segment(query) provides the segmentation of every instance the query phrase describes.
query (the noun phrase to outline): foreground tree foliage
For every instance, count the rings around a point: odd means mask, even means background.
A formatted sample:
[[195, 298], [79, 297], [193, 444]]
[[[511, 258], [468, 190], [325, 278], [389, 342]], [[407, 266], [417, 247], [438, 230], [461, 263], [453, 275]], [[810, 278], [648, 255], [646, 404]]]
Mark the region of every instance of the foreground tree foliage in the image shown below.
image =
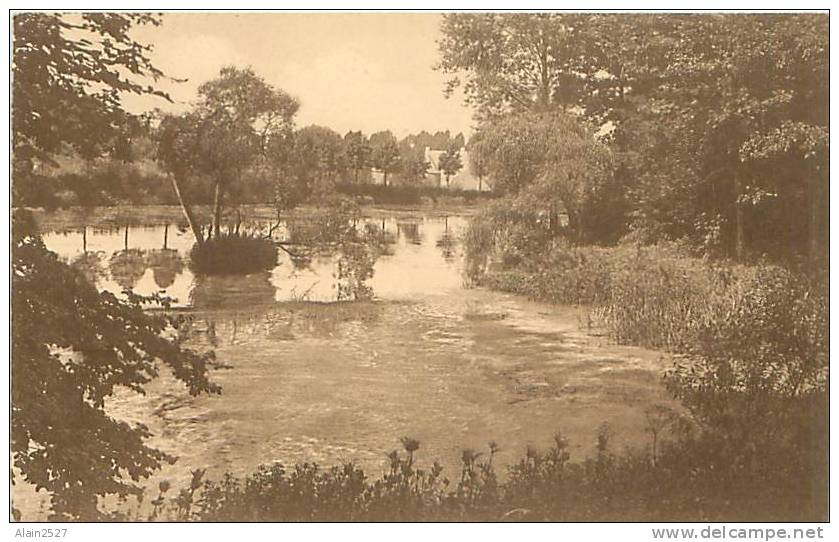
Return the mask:
[[[98, 498], [109, 494], [124, 495], [138, 492], [136, 483], [173, 458], [145, 444], [148, 428], [114, 419], [105, 411], [105, 400], [122, 387], [137, 393], [165, 367], [194, 394], [220, 391], [207, 377], [212, 357], [184, 349], [172, 334], [174, 321], [144, 313], [142, 303], [168, 304], [160, 297], [142, 298], [129, 293], [125, 299], [97, 291], [82, 273], [64, 264], [44, 247], [31, 215], [20, 210], [14, 215], [12, 249], [11, 455], [14, 470], [26, 481], [50, 493], [52, 519], [99, 519]], [[163, 95], [145, 82], [163, 75], [148, 61], [149, 47], [132, 40], [130, 30], [135, 24], [158, 24], [158, 18], [143, 14], [88, 14], [70, 15], [26, 13], [14, 17], [13, 98], [14, 163], [13, 188], [18, 206], [27, 202], [39, 180], [34, 168], [67, 145], [90, 159], [108, 151], [126, 123], [132, 126], [131, 118], [120, 106], [119, 93], [128, 92]]]
[[11, 440], [13, 464], [24, 480], [50, 493], [53, 519], [98, 519], [97, 498], [108, 494], [125, 495], [138, 492], [137, 482], [158, 470], [162, 461], [174, 461], [172, 457], [143, 443], [150, 433], [144, 425], [133, 425], [113, 418], [104, 408], [106, 399], [122, 388], [138, 393], [165, 367], [193, 393], [217, 393], [221, 390], [207, 379], [212, 357], [184, 349], [170, 333], [176, 321], [144, 312], [141, 303], [168, 304], [163, 298], [146, 298], [130, 295], [125, 300], [106, 292], [100, 293], [81, 273], [66, 265], [45, 248], [29, 216], [17, 216], [14, 225], [12, 280], [12, 429]]
[[148, 82], [164, 75], [149, 61], [150, 46], [134, 41], [129, 30], [136, 25], [159, 25], [159, 18], [149, 14], [109, 13], [85, 13], [74, 15], [47, 13], [17, 13], [13, 19], [12, 93], [13, 166], [15, 178], [13, 194], [16, 205], [31, 204], [49, 197], [50, 187], [48, 181], [37, 174], [37, 165], [51, 162], [53, 154], [68, 146], [88, 160], [114, 150], [131, 117], [122, 110], [119, 99], [120, 93], [152, 94], [166, 98], [165, 94], [151, 87]]

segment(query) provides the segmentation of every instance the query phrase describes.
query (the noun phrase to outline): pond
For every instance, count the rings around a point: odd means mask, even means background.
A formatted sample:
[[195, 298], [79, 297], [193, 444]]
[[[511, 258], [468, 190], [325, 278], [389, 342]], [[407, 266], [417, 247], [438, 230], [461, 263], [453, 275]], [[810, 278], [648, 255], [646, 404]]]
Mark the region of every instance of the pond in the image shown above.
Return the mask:
[[177, 299], [176, 308], [192, 316], [188, 332], [195, 348], [213, 347], [228, 367], [214, 371], [212, 378], [223, 386], [222, 396], [192, 397], [168, 376], [155, 381], [146, 397], [120, 393], [106, 406], [115, 417], [147, 424], [154, 434], [153, 444], [179, 457], [177, 465], [165, 467], [158, 477], [185, 484], [189, 468], [208, 467], [213, 478], [228, 470], [242, 475], [265, 463], [310, 461], [328, 465], [353, 460], [376, 475], [385, 469], [387, 452], [399, 447], [399, 438], [406, 435], [420, 440], [420, 462], [441, 461], [450, 477], [457, 477], [460, 452], [465, 446], [484, 451], [491, 440], [500, 445], [499, 463], [510, 464], [522, 456], [527, 445], [546, 447], [558, 429], [570, 439], [572, 458], [592, 454], [599, 425], [609, 423], [616, 448], [646, 446], [644, 410], [653, 404], [670, 402], [660, 382], [668, 362], [660, 353], [612, 344], [607, 338], [582, 329], [580, 308], [534, 303], [520, 297], [464, 286], [461, 235], [468, 224], [468, 216], [367, 210], [364, 220], [385, 232], [390, 247], [376, 261], [370, 285], [375, 296], [371, 301], [330, 303], [335, 297], [336, 255], [324, 252], [302, 265], [283, 251], [274, 270], [242, 277], [198, 277], [190, 271], [187, 260], [193, 237], [176, 220], [108, 229], [53, 224], [44, 235], [46, 246], [80, 269], [102, 289], [118, 292], [127, 287], [144, 294], [162, 291]]

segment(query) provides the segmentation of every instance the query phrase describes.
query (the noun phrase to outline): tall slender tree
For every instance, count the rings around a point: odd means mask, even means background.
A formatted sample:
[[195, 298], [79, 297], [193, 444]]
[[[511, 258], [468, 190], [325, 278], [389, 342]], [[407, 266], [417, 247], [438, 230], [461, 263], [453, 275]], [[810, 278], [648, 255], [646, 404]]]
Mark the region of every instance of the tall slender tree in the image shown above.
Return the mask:
[[371, 164], [383, 173], [383, 185], [387, 186], [388, 175], [397, 171], [401, 165], [400, 155], [398, 143], [396, 139], [389, 130], [372, 134], [370, 137], [371, 153]]
[[353, 171], [353, 178], [356, 185], [359, 181], [359, 176], [360, 172], [370, 167], [371, 163], [371, 154], [372, 150], [368, 140], [361, 131], [350, 131], [344, 137], [348, 162]]
[[451, 176], [455, 175], [464, 167], [460, 155], [460, 148], [452, 144], [450, 144], [446, 150], [439, 156], [438, 163], [439, 168], [444, 176], [447, 188], [449, 188]]

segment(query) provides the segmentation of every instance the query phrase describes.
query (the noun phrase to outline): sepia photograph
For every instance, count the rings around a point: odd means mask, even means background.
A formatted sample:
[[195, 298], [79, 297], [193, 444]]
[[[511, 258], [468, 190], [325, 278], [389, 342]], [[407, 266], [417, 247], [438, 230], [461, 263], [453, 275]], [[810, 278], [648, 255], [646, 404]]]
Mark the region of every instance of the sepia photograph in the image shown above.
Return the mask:
[[[67, 10], [10, 10], [9, 523], [14, 539], [45, 536], [14, 525], [51, 526], [49, 533], [73, 532], [73, 523], [497, 523], [823, 523], [829, 521], [829, 11], [212, 11]], [[647, 529], [647, 540], [703, 538], [698, 527], [688, 534]], [[822, 538], [799, 526], [780, 538]]]

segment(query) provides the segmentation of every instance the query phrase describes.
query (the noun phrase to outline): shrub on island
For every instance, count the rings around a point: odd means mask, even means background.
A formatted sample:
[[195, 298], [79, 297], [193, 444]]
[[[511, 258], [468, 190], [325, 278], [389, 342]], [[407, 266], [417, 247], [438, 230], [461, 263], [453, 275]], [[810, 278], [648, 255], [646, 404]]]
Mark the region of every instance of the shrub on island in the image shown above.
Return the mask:
[[210, 239], [202, 243], [195, 244], [190, 253], [191, 267], [194, 272], [208, 275], [247, 274], [271, 269], [276, 265], [278, 251], [272, 240], [246, 235], [229, 234]]

